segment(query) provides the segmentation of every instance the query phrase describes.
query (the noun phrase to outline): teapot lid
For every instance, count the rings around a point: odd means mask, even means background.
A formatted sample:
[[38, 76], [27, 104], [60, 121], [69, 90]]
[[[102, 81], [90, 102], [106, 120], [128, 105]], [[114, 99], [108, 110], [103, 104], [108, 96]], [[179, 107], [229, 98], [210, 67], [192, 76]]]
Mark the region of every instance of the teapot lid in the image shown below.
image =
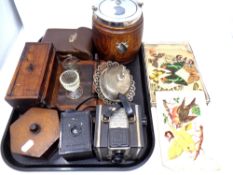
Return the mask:
[[129, 89], [131, 85], [131, 79], [129, 71], [123, 65], [119, 65], [114, 67], [108, 68], [102, 74], [100, 78], [100, 87], [103, 94], [110, 100], [114, 100], [118, 99], [118, 95], [119, 93], [124, 94], [126, 94]]
[[125, 66], [118, 63], [119, 62], [115, 62], [107, 61], [109, 62], [104, 62], [99, 65], [95, 71], [93, 78], [94, 82], [93, 80], [95, 90], [97, 93], [99, 98], [103, 100], [105, 104], [113, 104], [119, 102], [120, 102], [120, 98], [119, 94], [125, 95], [128, 101], [133, 101], [133, 97], [135, 96], [135, 89], [136, 91], [135, 83], [133, 79], [133, 77], [130, 73], [130, 72]]
[[141, 16], [142, 15], [142, 11], [141, 9], [142, 3], [140, 3], [134, 0], [98, 0], [96, 4], [93, 7], [94, 16], [106, 22], [122, 24], [131, 24], [138, 20]]

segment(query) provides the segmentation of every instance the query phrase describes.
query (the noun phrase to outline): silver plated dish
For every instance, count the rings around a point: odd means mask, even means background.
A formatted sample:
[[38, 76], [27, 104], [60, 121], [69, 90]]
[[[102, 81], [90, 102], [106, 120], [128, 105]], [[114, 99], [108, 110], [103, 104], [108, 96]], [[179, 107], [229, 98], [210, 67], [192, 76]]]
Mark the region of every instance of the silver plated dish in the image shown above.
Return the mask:
[[120, 100], [118, 96], [120, 94], [126, 95], [125, 96], [127, 97], [128, 101], [133, 101], [135, 94], [136, 87], [135, 86], [135, 81], [133, 80], [133, 76], [131, 75], [129, 70], [123, 65], [117, 62], [107, 61], [109, 62], [102, 63], [98, 66], [95, 72], [94, 77], [94, 86], [99, 98], [103, 100], [105, 104], [113, 104], [121, 101]]

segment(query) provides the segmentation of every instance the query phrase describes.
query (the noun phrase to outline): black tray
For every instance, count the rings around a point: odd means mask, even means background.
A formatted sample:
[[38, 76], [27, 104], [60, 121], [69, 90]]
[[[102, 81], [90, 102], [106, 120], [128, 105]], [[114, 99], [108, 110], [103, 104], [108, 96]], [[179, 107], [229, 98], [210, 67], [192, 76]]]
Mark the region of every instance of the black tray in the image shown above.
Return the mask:
[[134, 78], [136, 85], [136, 94], [133, 102], [138, 104], [142, 106], [144, 117], [144, 124], [143, 128], [145, 135], [145, 148], [142, 156], [140, 160], [134, 161], [127, 161], [126, 163], [118, 164], [114, 164], [109, 161], [98, 161], [95, 157], [90, 159], [74, 161], [69, 162], [60, 156], [58, 154], [57, 150], [47, 158], [42, 159], [42, 158], [39, 159], [22, 156], [20, 155], [12, 154], [10, 150], [10, 139], [9, 128], [12, 123], [19, 117], [19, 113], [17, 110], [13, 109], [2, 139], [1, 146], [1, 151], [3, 158], [8, 165], [13, 168], [18, 170], [27, 171], [57, 171], [70, 170], [74, 171], [87, 170], [91, 171], [96, 170], [128, 170], [137, 168], [142, 165], [148, 160], [151, 155], [153, 151], [155, 142], [153, 126], [151, 111], [149, 91], [148, 90], [148, 86], [144, 61], [143, 46], [136, 57], [135, 61], [127, 65], [126, 65], [129, 69]]

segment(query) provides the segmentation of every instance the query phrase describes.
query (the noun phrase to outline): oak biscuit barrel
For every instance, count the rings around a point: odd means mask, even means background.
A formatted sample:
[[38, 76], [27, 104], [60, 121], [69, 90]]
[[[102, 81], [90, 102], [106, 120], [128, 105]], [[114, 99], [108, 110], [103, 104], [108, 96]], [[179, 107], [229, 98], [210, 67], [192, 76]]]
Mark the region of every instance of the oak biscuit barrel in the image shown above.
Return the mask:
[[106, 60], [110, 60], [117, 61], [123, 63], [128, 63], [132, 61], [138, 52], [141, 45], [142, 36], [143, 30], [143, 17], [141, 8], [142, 4], [137, 2], [133, 0], [99, 0], [97, 4], [93, 6], [93, 41], [100, 58]]

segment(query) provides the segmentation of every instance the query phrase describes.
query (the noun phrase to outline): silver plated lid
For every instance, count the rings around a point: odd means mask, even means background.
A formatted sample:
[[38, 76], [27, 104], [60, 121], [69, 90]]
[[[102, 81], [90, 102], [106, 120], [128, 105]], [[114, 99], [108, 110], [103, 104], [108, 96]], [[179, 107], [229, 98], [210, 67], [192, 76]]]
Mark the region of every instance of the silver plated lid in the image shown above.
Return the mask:
[[115, 62], [108, 61], [107, 63], [102, 63], [104, 64], [99, 65], [94, 75], [94, 79], [95, 89], [98, 95], [105, 103], [110, 104], [117, 102], [121, 102], [120, 101], [118, 97], [119, 93], [126, 95], [127, 99], [132, 102], [134, 95], [135, 97], [135, 83], [132, 76], [129, 71], [125, 66]]
[[135, 0], [97, 0], [95, 5], [93, 7], [94, 16], [99, 19], [105, 22], [112, 24], [116, 24], [120, 25], [121, 24], [125, 25], [129, 25], [135, 22], [142, 16], [142, 12], [141, 8], [142, 4]]

